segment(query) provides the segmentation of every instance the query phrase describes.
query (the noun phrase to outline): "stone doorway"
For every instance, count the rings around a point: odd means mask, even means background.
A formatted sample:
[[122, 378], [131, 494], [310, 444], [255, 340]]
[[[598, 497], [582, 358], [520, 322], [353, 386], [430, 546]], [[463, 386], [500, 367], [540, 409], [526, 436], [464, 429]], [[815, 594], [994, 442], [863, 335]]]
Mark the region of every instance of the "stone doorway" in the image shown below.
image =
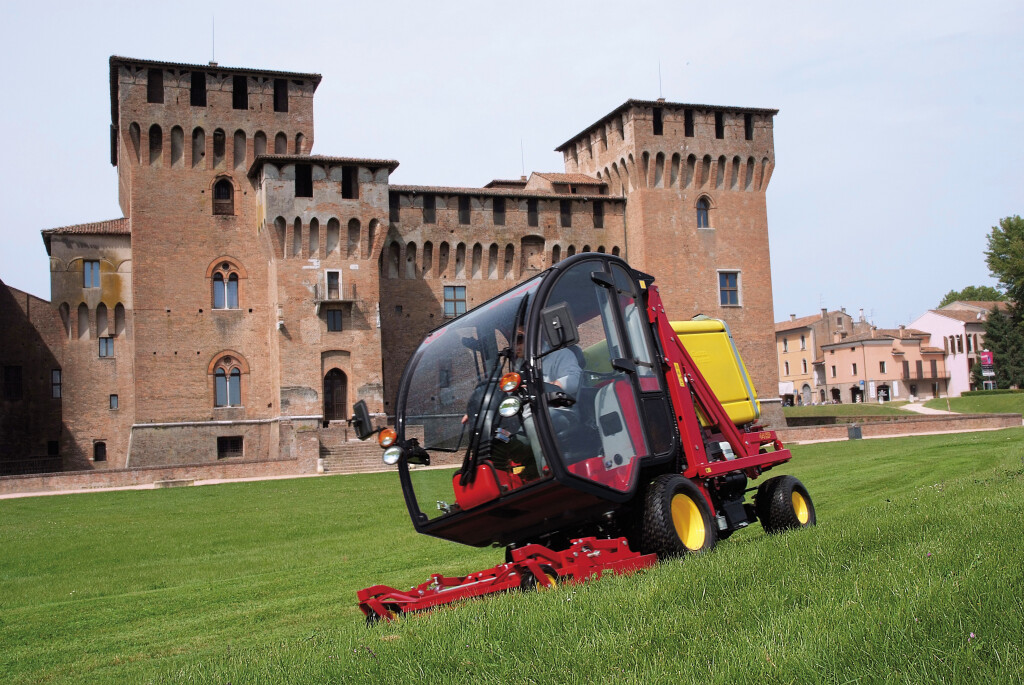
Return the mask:
[[332, 368], [324, 377], [324, 422], [347, 420], [347, 378], [344, 372], [336, 368]]

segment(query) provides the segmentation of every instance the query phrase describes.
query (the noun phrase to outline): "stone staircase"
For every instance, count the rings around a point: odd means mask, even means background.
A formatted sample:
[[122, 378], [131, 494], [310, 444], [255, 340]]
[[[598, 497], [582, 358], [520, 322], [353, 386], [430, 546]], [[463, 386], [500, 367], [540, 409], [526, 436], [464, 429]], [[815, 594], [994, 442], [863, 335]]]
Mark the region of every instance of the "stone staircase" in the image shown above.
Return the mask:
[[370, 439], [364, 442], [354, 438], [347, 440], [342, 436], [331, 435], [329, 431], [322, 431], [320, 445], [320, 458], [324, 473], [360, 473], [389, 470], [398, 470], [384, 464], [382, 460], [383, 451], [375, 439]]

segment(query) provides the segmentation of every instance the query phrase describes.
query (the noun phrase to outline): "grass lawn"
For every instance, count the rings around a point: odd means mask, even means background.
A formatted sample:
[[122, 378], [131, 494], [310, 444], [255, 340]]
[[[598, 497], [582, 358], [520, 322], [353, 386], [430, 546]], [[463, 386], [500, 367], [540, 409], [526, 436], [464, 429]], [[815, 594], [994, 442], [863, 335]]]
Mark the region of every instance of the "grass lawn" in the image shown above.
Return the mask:
[[[1019, 413], [1024, 414], [1024, 393], [967, 396], [948, 399], [949, 409], [955, 412], [964, 413]], [[925, 402], [925, 407], [947, 410], [947, 399], [939, 398]]]
[[819, 523], [814, 529], [768, 537], [757, 526], [737, 533], [708, 555], [663, 563], [631, 578], [610, 578], [580, 586], [478, 600], [367, 629], [354, 603], [357, 589], [379, 582], [405, 587], [426, 580], [430, 572], [465, 573], [500, 562], [501, 551], [470, 549], [414, 534], [393, 474], [343, 476], [172, 489], [0, 500], [0, 670], [6, 683], [223, 683], [399, 682], [536, 683], [728, 683], [1021, 682], [1024, 662], [1024, 428], [1003, 431], [798, 446], [785, 470], [801, 478], [814, 497]]
[[832, 416], [852, 417], [861, 416], [911, 416], [915, 413], [898, 408], [907, 403], [902, 401], [896, 401], [883, 404], [875, 403], [840, 404], [832, 405], [783, 407], [785, 417]]

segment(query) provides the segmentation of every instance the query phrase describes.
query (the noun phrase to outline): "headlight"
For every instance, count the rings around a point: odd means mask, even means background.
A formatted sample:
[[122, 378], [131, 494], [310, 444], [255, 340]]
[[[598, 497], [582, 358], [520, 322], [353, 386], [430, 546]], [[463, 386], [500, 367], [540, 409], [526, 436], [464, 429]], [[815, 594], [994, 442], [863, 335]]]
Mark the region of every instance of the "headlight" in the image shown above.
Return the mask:
[[391, 428], [386, 428], [380, 432], [378, 439], [379, 445], [383, 448], [387, 448], [393, 445], [397, 438], [397, 434], [395, 430]]
[[399, 460], [402, 455], [402, 448], [398, 446], [392, 446], [385, 450], [383, 454], [383, 462], [388, 465], [395, 465]]
[[515, 397], [506, 397], [499, 405], [498, 411], [501, 416], [507, 418], [514, 416], [519, 413], [521, 407], [521, 403], [519, 399]]

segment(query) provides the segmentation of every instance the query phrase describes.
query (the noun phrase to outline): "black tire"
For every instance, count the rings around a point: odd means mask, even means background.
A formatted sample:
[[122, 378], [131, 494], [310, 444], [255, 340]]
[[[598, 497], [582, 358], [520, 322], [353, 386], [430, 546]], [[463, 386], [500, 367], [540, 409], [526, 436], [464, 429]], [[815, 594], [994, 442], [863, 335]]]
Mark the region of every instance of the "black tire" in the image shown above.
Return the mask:
[[755, 507], [757, 516], [766, 532], [770, 534], [816, 525], [816, 516], [813, 502], [807, 490], [799, 480], [793, 476], [785, 475], [770, 479], [759, 486], [755, 499]]
[[645, 497], [645, 506], [643, 520], [643, 538], [645, 551], [656, 553], [661, 559], [711, 551], [717, 543], [718, 537], [717, 521], [712, 515], [705, 498], [698, 487], [688, 479], [678, 474], [666, 474], [656, 478], [648, 487]]

